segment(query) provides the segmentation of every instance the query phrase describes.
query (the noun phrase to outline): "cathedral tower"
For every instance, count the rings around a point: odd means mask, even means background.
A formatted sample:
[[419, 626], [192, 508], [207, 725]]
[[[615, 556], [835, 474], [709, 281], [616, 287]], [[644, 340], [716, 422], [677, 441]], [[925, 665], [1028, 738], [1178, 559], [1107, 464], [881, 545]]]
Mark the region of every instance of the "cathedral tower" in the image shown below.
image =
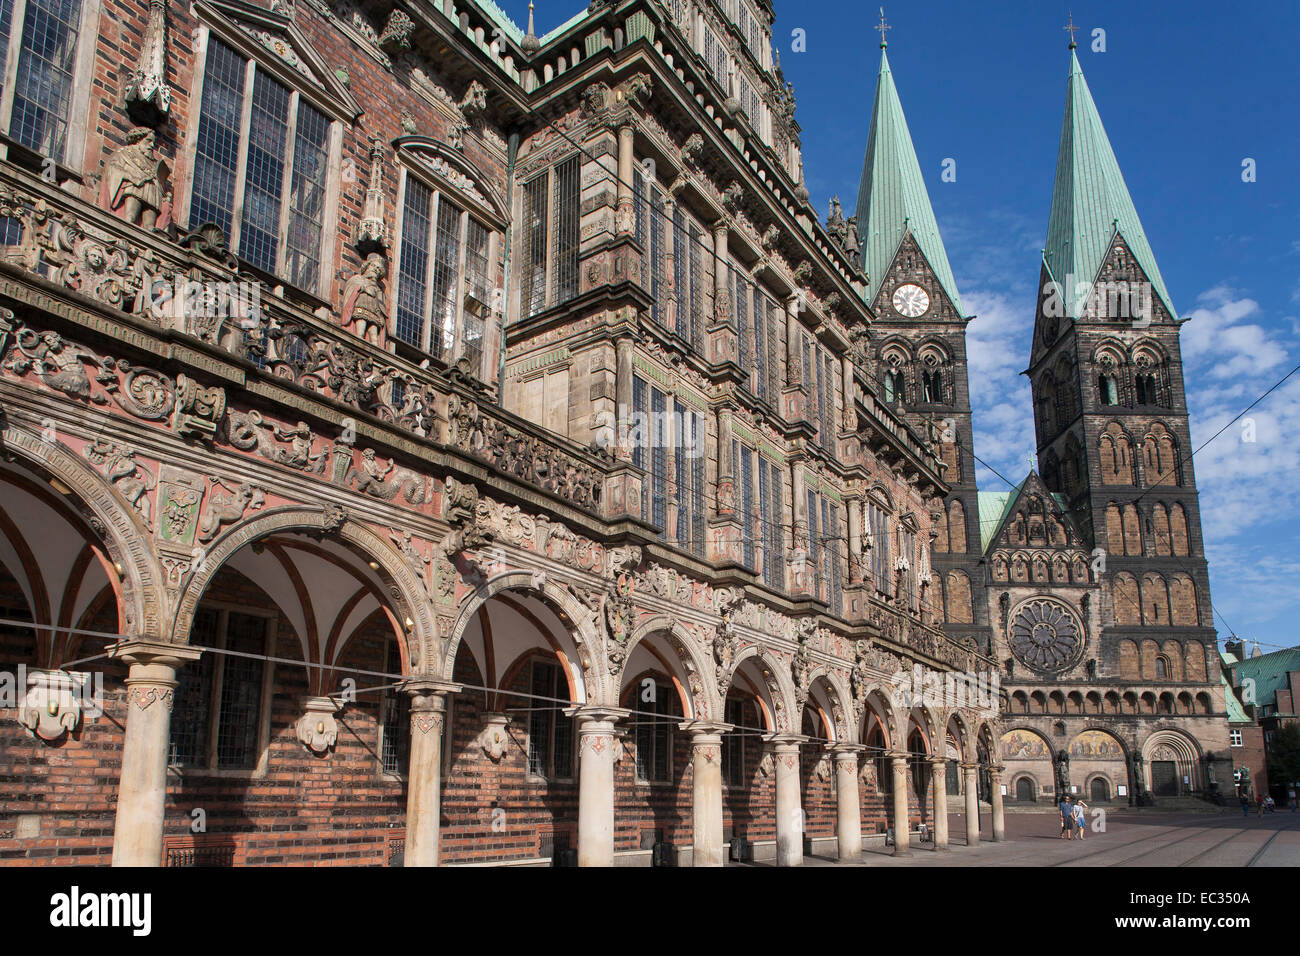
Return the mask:
[[981, 494], [986, 505], [1005, 498], [1002, 509], [991, 508], [987, 554], [995, 654], [1007, 660], [1009, 712], [1002, 746], [1012, 800], [1036, 800], [1063, 787], [1096, 801], [1127, 797], [1131, 801], [1231, 792], [1225, 711], [1191, 456], [1192, 449], [1179, 346], [1179, 321], [1071, 44], [1070, 70], [1029, 368], [1040, 469], [1010, 494]]
[[[974, 639], [981, 651], [989, 647], [988, 607], [984, 599], [973, 451], [971, 413], [966, 364], [965, 332], [967, 321], [940, 234], [883, 44], [856, 214], [864, 265], [871, 283], [871, 305], [877, 321], [870, 340], [877, 395], [923, 435], [933, 422], [939, 438], [946, 479], [952, 490], [934, 524], [938, 533], [933, 543], [933, 611], [954, 640]], [[869, 501], [869, 506], [888, 508], [890, 503]]]

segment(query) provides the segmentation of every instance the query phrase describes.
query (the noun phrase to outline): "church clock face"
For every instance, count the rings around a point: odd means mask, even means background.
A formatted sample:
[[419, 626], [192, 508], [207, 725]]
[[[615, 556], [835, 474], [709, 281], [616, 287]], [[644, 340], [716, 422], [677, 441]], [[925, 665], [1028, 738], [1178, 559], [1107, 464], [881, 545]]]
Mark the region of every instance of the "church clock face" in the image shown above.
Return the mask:
[[929, 308], [930, 300], [928, 293], [919, 285], [908, 283], [899, 286], [894, 292], [892, 298], [892, 304], [895, 311], [904, 316], [911, 318], [917, 318], [924, 314]]
[[1050, 599], [1036, 599], [1028, 602], [1019, 609], [1012, 620], [1009, 633], [1010, 648], [1017, 660], [1034, 670], [1042, 672], [1060, 671], [1076, 662], [1082, 653], [1083, 643], [1081, 628], [1073, 612], [1061, 603]]

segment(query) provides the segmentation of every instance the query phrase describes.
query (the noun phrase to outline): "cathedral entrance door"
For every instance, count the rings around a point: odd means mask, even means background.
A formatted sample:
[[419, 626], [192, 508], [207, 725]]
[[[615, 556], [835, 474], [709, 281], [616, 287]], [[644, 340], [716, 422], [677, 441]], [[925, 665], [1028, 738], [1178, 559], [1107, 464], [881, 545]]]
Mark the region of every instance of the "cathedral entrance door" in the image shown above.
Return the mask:
[[1175, 761], [1152, 761], [1151, 766], [1152, 792], [1158, 796], [1178, 796], [1178, 781]]

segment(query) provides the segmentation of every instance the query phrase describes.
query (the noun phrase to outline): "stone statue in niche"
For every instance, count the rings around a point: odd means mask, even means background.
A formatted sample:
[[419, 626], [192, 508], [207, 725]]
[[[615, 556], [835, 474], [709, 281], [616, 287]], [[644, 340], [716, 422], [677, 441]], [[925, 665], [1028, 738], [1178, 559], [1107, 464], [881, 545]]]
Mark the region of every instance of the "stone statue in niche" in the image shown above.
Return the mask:
[[104, 197], [106, 206], [133, 224], [149, 230], [156, 228], [163, 209], [168, 185], [169, 170], [165, 161], [155, 155], [155, 135], [153, 130], [146, 127], [138, 127], [127, 133], [127, 143], [111, 155], [105, 164]]
[[345, 285], [342, 322], [345, 327], [351, 324], [353, 332], [359, 337], [373, 344], [379, 345], [379, 335], [385, 324], [385, 295], [384, 286], [387, 270], [387, 262], [383, 255], [373, 251], [367, 258], [360, 271], [349, 279]]

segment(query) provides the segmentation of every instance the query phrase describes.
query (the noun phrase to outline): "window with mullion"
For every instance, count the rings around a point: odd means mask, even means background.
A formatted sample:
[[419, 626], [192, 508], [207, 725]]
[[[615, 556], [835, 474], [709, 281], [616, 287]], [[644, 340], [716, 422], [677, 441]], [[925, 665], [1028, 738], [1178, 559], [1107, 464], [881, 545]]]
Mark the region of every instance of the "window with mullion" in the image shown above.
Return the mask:
[[406, 344], [439, 357], [448, 366], [464, 357], [473, 375], [480, 375], [488, 305], [491, 264], [491, 231], [446, 197], [408, 173], [405, 180], [401, 227], [401, 248], [398, 258], [398, 291], [394, 337]]
[[[21, 31], [17, 38], [17, 59], [9, 121], [9, 136], [38, 153], [62, 162], [66, 157], [74, 88], [74, 71], [82, 12], [82, 0], [26, 0]], [[5, 55], [0, 67], [6, 66], [12, 53], [14, 3], [7, 0], [0, 16], [0, 26], [5, 32]]]
[[656, 323], [663, 327], [666, 312], [664, 300], [665, 295], [666, 217], [663, 208], [663, 192], [657, 184], [651, 183], [649, 187], [649, 256], [650, 262], [648, 274], [650, 285], [650, 293], [654, 300], [652, 308], [652, 317]]
[[871, 564], [872, 575], [877, 591], [884, 594], [889, 594], [890, 555], [889, 516], [887, 511], [873, 500], [867, 500], [867, 524], [871, 534], [872, 543]]
[[743, 729], [746, 724], [746, 710], [744, 700], [729, 697], [725, 703], [725, 721], [736, 729], [722, 735], [722, 764], [724, 772], [724, 781], [727, 786], [736, 787], [743, 786], [745, 782], [744, 774], [745, 766], [746, 737]]
[[195, 149], [190, 221], [193, 226], [211, 222], [220, 227], [226, 236], [232, 236], [232, 215], [237, 179], [246, 73], [245, 62], [233, 49], [212, 38], [209, 43], [205, 64], [201, 105]]
[[267, 272], [275, 272], [278, 255], [278, 237], [284, 179], [290, 93], [286, 87], [259, 71], [255, 72], [249, 128], [239, 252], [242, 258]]
[[703, 352], [703, 337], [705, 321], [703, 316], [705, 295], [702, 238], [702, 232], [694, 222], [690, 222], [688, 232], [690, 263], [689, 341], [692, 348], [698, 352]]
[[759, 457], [760, 498], [762, 513], [763, 579], [769, 586], [781, 591], [785, 590], [785, 547], [783, 513], [783, 484], [780, 465]]
[[820, 512], [817, 494], [811, 490], [807, 490], [807, 511], [809, 554], [809, 563], [812, 576], [812, 595], [820, 600], [823, 582], [822, 575], [822, 565], [819, 554], [820, 532]]
[[217, 224], [229, 238], [233, 251], [246, 262], [308, 292], [319, 293], [324, 278], [321, 259], [324, 245], [332, 121], [299, 95], [213, 35], [208, 40], [198, 120], [189, 220], [193, 227], [209, 222]]
[[171, 724], [170, 764], [198, 769], [255, 770], [262, 754], [263, 706], [274, 667], [263, 657], [272, 651], [269, 635], [270, 619], [264, 616], [204, 607], [197, 612], [191, 640], [197, 645], [235, 653], [204, 655], [200, 664], [180, 671]]
[[637, 684], [638, 695], [632, 705], [638, 712], [636, 716], [636, 775], [639, 782], [669, 782], [672, 778], [673, 727], [677, 709], [675, 705], [676, 696], [672, 686], [659, 681], [653, 681], [653, 700], [647, 702], [641, 689], [645, 684]]
[[557, 663], [548, 660], [534, 659], [531, 664], [530, 687], [534, 697], [528, 703], [528, 756], [530, 773], [552, 779], [571, 779], [573, 775], [573, 719], [562, 712], [563, 705], [559, 702], [568, 698], [568, 688]]
[[842, 613], [841, 543], [842, 537], [840, 530], [840, 509], [838, 505], [832, 503], [828, 504], [828, 521], [826, 525], [830, 530], [824, 549], [828, 552], [830, 592], [830, 607], [833, 612]]
[[759, 518], [755, 511], [756, 504], [754, 496], [754, 451], [733, 439], [733, 462], [736, 469], [737, 495], [742, 528], [743, 561], [745, 565], [751, 568], [755, 567], [755, 528], [759, 523]]
[[676, 420], [681, 431], [676, 440], [676, 470], [678, 513], [677, 524], [677, 542], [680, 547], [700, 556], [704, 554], [704, 535], [705, 507], [704, 470], [705, 440], [704, 415], [678, 403]]

